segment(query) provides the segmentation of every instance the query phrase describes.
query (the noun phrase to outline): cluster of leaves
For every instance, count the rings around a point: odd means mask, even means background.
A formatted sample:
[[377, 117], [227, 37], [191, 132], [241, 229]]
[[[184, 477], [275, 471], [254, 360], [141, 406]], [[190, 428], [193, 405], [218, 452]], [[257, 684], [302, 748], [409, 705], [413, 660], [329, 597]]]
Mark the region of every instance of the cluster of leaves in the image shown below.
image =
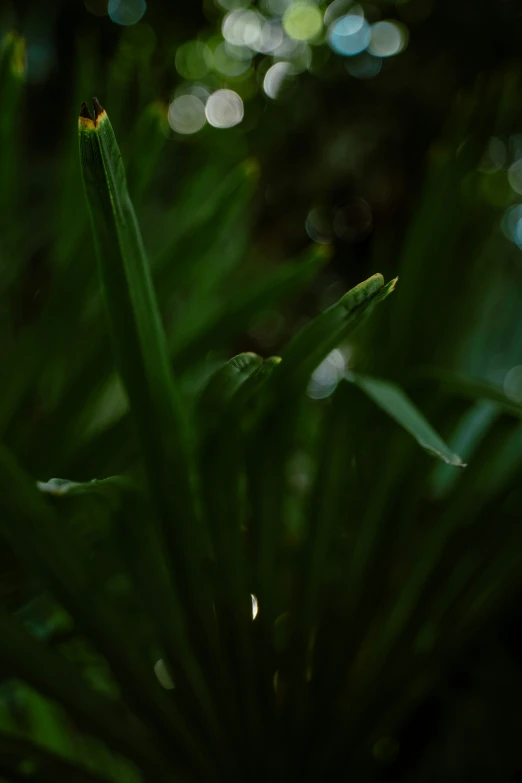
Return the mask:
[[[59, 226], [52, 243], [52, 286], [17, 324], [8, 305], [4, 312], [4, 382], [0, 410], [0, 530], [5, 546], [2, 561], [8, 575], [0, 612], [0, 662], [4, 678], [0, 716], [0, 777], [6, 781], [263, 780], [268, 774], [309, 781], [344, 775], [377, 780], [383, 765], [401, 762], [400, 730], [417, 703], [438, 683], [498, 605], [518, 586], [520, 533], [512, 521], [521, 499], [515, 494], [522, 457], [521, 409], [489, 385], [430, 367], [410, 378], [411, 394], [451, 440], [449, 449], [398, 385], [361, 372], [371, 366], [385, 368], [391, 379], [420, 364], [423, 308], [427, 318], [455, 270], [441, 252], [478, 239], [467, 234], [461, 184], [478, 159], [489, 128], [476, 128], [476, 116], [461, 106], [455, 135], [460, 142], [473, 126], [476, 135], [458, 153], [438, 156], [400, 265], [401, 286], [387, 304], [380, 304], [396, 286], [375, 275], [295, 333], [278, 358], [243, 353], [226, 362], [212, 358], [246, 332], [254, 316], [304, 288], [326, 261], [317, 250], [251, 280], [241, 265], [250, 238], [244, 212], [254, 181], [252, 165], [243, 165], [226, 176], [206, 165], [177, 204], [148, 216], [152, 263], [147, 261], [116, 138], [106, 113], [95, 100], [93, 118], [85, 105], [80, 116], [80, 159], [112, 349], [108, 348], [85, 212], [75, 199], [78, 171], [64, 185]], [[2, 44], [1, 198], [8, 230], [2, 236], [3, 301], [24, 302], [24, 281], [4, 271], [27, 263], [39, 241], [14, 219], [16, 124], [21, 87], [20, 39], [11, 34]], [[325, 401], [310, 400], [305, 391], [313, 370], [366, 320], [359, 337], [360, 363]], [[129, 169], [130, 187], [139, 205], [161, 152], [161, 129], [154, 105], [138, 121]], [[431, 299], [420, 295], [430, 252], [440, 258]], [[432, 221], [440, 228], [437, 244], [425, 227]], [[12, 702], [25, 705], [25, 720], [18, 718]], [[384, 318], [393, 324], [393, 342], [386, 338]], [[35, 480], [62, 474], [77, 481]], [[252, 594], [259, 612], [252, 620]]]

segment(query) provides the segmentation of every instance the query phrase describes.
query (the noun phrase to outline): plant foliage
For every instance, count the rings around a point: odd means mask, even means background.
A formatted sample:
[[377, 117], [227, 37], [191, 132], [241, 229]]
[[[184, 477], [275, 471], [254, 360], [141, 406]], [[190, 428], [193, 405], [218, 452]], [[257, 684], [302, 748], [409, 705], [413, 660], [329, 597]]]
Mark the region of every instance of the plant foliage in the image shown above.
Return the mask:
[[[7, 586], [0, 611], [0, 663], [4, 678], [0, 713], [0, 777], [6, 781], [198, 781], [376, 779], [400, 756], [400, 732], [420, 701], [440, 683], [495, 610], [518, 587], [520, 534], [509, 507], [522, 459], [521, 408], [487, 383], [419, 362], [425, 270], [415, 260], [425, 236], [420, 228], [447, 197], [460, 198], [457, 184], [475, 164], [487, 127], [475, 144], [436, 162], [399, 267], [401, 286], [376, 274], [297, 330], [277, 357], [244, 352], [226, 360], [227, 349], [268, 309], [300, 293], [328, 260], [316, 249], [251, 279], [241, 264], [250, 242], [243, 210], [255, 184], [255, 167], [248, 163], [216, 178], [204, 166], [180, 201], [155, 217], [156, 235], [149, 259], [129, 191], [141, 202], [161, 147], [157, 106], [150, 106], [135, 129], [135, 153], [150, 141], [141, 163], [129, 156], [129, 188], [122, 156], [108, 116], [95, 98], [93, 115], [84, 103], [79, 118], [80, 161], [87, 211], [78, 199], [78, 173], [66, 184], [75, 200], [75, 217], [52, 237], [53, 285], [36, 313], [5, 342], [4, 385], [0, 406], [0, 529]], [[14, 137], [20, 85], [20, 40], [10, 35], [2, 45], [0, 155]], [[355, 369], [339, 371], [329, 394], [313, 394], [313, 388], [354, 341], [362, 357]], [[3, 258], [31, 255], [31, 239], [11, 231], [2, 238]], [[14, 155], [0, 177], [2, 205], [13, 183]], [[457, 218], [438, 239], [439, 254], [462, 228]], [[8, 699], [23, 703], [28, 721], [18, 724]], [[398, 384], [398, 375], [412, 366], [408, 394]], [[492, 542], [489, 529], [490, 509], [496, 508], [498, 533]], [[17, 302], [16, 280], [5, 279], [5, 293]], [[89, 334], [81, 344], [74, 323]], [[425, 417], [442, 424], [441, 436]], [[474, 123], [462, 109], [459, 121]], [[440, 275], [449, 274], [440, 255]], [[388, 337], [386, 322], [397, 325]]]

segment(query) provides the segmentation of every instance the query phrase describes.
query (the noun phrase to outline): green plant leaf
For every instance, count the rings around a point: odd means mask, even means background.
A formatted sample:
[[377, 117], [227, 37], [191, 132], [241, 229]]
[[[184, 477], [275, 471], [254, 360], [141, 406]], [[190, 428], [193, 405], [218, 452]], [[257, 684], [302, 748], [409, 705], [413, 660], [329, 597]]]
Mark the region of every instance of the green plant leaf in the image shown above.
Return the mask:
[[237, 355], [213, 374], [201, 396], [199, 408], [204, 434], [200, 449], [200, 465], [203, 506], [211, 533], [215, 558], [212, 568], [214, 577], [216, 610], [220, 626], [220, 631], [230, 659], [236, 661], [236, 670], [230, 693], [238, 700], [242, 723], [241, 753], [250, 776], [260, 764], [259, 747], [263, 745], [264, 730], [260, 713], [255, 670], [255, 658], [252, 628], [252, 608], [251, 593], [253, 587], [246, 549], [246, 537], [247, 505], [244, 444], [242, 438], [242, 410], [246, 397], [241, 393], [264, 366], [262, 358], [252, 353]]
[[371, 311], [376, 303], [384, 300], [396, 287], [397, 277], [385, 285], [381, 274], [376, 274], [346, 293], [337, 303], [311, 321], [296, 334], [281, 354], [282, 361], [273, 374], [270, 385], [275, 397], [293, 395], [304, 388], [314, 370], [328, 354], [346, 338], [353, 330], [359, 326]]
[[[462, 417], [450, 441], [450, 446], [463, 455], [463, 458], [469, 460], [500, 414], [500, 407], [488, 400], [479, 400], [476, 404], [470, 407]], [[452, 470], [447, 464], [438, 464], [432, 474], [430, 480], [431, 495], [433, 499], [441, 500], [446, 497], [454, 488], [461, 473]]]
[[313, 247], [293, 262], [280, 264], [275, 271], [255, 282], [251, 283], [240, 292], [229, 295], [225, 301], [220, 302], [211, 317], [196, 325], [189, 333], [171, 334], [170, 343], [174, 366], [181, 370], [196, 358], [202, 357], [211, 350], [221, 349], [237, 335], [247, 330], [256, 315], [294, 297], [312, 282], [329, 257], [329, 249]]
[[387, 381], [356, 373], [350, 373], [348, 379], [355, 384], [377, 405], [404, 429], [430, 454], [440, 459], [447, 464], [457, 467], [466, 467], [460, 457], [452, 452], [423, 416], [399, 387]]
[[3, 241], [7, 232], [12, 237], [12, 228], [9, 217], [16, 211], [18, 187], [16, 180], [16, 164], [19, 141], [16, 131], [19, 119], [19, 107], [25, 75], [25, 40], [15, 32], [8, 32], [0, 42], [0, 94], [3, 108], [0, 118], [0, 208], [3, 220]]
[[[239, 335], [245, 332], [256, 315], [294, 297], [312, 282], [329, 257], [329, 251], [323, 247], [312, 247], [296, 260], [279, 265], [275, 271], [237, 292], [230, 294], [225, 300], [218, 303], [189, 329], [179, 333], [174, 329], [169, 339], [170, 350], [175, 371], [183, 375], [195, 362], [202, 361], [211, 350], [222, 351]], [[85, 451], [93, 456], [109, 452], [114, 453], [116, 448], [120, 448], [127, 434], [127, 413], [122, 418], [101, 432], [95, 434], [84, 447]], [[65, 427], [71, 420], [71, 426], [85, 402], [83, 395], [88, 387], [88, 378], [92, 371], [89, 364], [70, 392], [68, 398], [74, 402], [70, 407], [65, 400]], [[79, 467], [83, 459], [80, 451], [77, 455]], [[99, 367], [98, 358], [93, 365]]]
[[[171, 609], [169, 613], [182, 629], [185, 621], [191, 641], [201, 660], [205, 660], [214, 693], [222, 691], [221, 683], [227, 678], [220, 650], [208, 576], [203, 567], [205, 554], [208, 550], [208, 536], [202, 525], [195, 503], [193, 483], [193, 435], [188, 426], [187, 416], [170, 370], [167, 346], [140, 231], [128, 192], [122, 159], [108, 116], [96, 100], [94, 121], [84, 103], [79, 120], [80, 159], [106, 305], [117, 364], [128, 396], [140, 443], [148, 479], [151, 504], [158, 522], [157, 532], [149, 527], [150, 546], [158, 555], [165, 547], [169, 582], [173, 573], [176, 584], [170, 591]], [[216, 735], [215, 749], [223, 749], [222, 731], [206, 688], [195, 672], [192, 683], [199, 697], [199, 703]], [[177, 642], [163, 633], [169, 644], [169, 656], [174, 659]], [[180, 592], [184, 595], [183, 605], [180, 600]], [[174, 627], [164, 622], [166, 629]]]
[[90, 689], [82, 679], [79, 672], [70, 662], [50, 649], [47, 645], [32, 638], [17, 621], [0, 608], [0, 628], [2, 639], [0, 650], [0, 662], [12, 674], [24, 680], [39, 691], [64, 706], [82, 728], [103, 740], [110, 742], [113, 747], [135, 761], [142, 768], [160, 775], [160, 779], [168, 780], [170, 776], [162, 774], [163, 754], [146, 727], [126, 708], [105, 696]]
[[55, 753], [49, 751], [35, 743], [0, 731], [0, 770], [5, 773], [13, 774], [16, 780], [25, 778], [41, 783], [54, 783], [59, 780], [68, 781], [72, 783], [111, 783], [111, 778], [100, 775], [67, 760]]
[[95, 575], [71, 544], [60, 520], [31, 479], [26, 475], [9, 452], [3, 447], [0, 451], [0, 510], [0, 531], [16, 552], [30, 563], [35, 572], [40, 574], [61, 603], [89, 634], [95, 645], [108, 661], [115, 679], [121, 686], [129, 702], [138, 706], [169, 743], [177, 742], [202, 763], [200, 750], [184, 717], [158, 686], [151, 667], [140, 652], [137, 636], [124, 617], [114, 611]]
[[[189, 464], [190, 456], [187, 427], [180, 400], [170, 371], [166, 343], [141, 235], [127, 189], [123, 163], [109, 119], [100, 105], [95, 102], [96, 119], [92, 120], [85, 105], [79, 120], [80, 158], [102, 283], [118, 366], [128, 395], [142, 445], [152, 492], [161, 518], [171, 516], [173, 511], [171, 497], [175, 495], [178, 512], [194, 517], [194, 511]], [[168, 528], [175, 531], [182, 527], [169, 523]], [[166, 473], [169, 477], [169, 492], [165, 487]], [[173, 534], [164, 530], [167, 540]]]
[[470, 377], [464, 374], [437, 367], [420, 367], [408, 377], [413, 382], [422, 381], [431, 383], [435, 382], [440, 384], [445, 393], [466, 399], [488, 401], [496, 406], [499, 411], [518, 418], [522, 418], [522, 405], [506, 397], [502, 388], [481, 378]]

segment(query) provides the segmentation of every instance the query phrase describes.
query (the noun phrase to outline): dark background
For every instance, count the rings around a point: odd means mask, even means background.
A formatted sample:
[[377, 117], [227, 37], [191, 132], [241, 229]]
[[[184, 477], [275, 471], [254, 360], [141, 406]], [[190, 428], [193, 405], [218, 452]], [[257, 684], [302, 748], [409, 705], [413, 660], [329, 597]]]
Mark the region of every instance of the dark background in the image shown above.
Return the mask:
[[[266, 56], [256, 56], [248, 84], [212, 75], [213, 86], [227, 86], [245, 93], [245, 120], [230, 131], [207, 127], [189, 138], [170, 134], [162, 169], [158, 172], [156, 197], [166, 202], [179, 197], [180, 185], [201, 168], [217, 160], [224, 169], [250, 157], [259, 162], [260, 177], [250, 210], [257, 256], [269, 265], [294, 256], [311, 242], [305, 227], [310, 209], [319, 208], [324, 216], [323, 227], [334, 251], [331, 262], [313, 287], [287, 316], [287, 331], [320, 305], [329, 304], [343, 289], [379, 270], [389, 277], [396, 273], [409, 227], [423, 193], [431, 159], [435, 157], [463, 95], [470, 95], [482, 83], [497, 85], [473, 111], [494, 133], [500, 93], [508, 80], [518, 78], [522, 64], [522, 2], [515, 0], [411, 0], [405, 3], [363, 3], [368, 20], [395, 18], [406, 24], [410, 37], [405, 51], [384, 61], [382, 71], [373, 79], [361, 80], [348, 76], [344, 59], [331, 52], [325, 42], [314, 45], [311, 71], [299, 74], [294, 88], [277, 101], [268, 100], [260, 87]], [[23, 173], [29, 206], [39, 213], [41, 240], [33, 251], [17, 292], [20, 329], [39, 314], [34, 292], [52, 284], [53, 266], [46, 249], [45, 225], [57, 184], [53, 166], [68, 145], [75, 143], [75, 117], [79, 108], [75, 86], [82, 41], [88, 43], [96, 58], [98, 77], [91, 90], [106, 108], [125, 148], [125, 136], [145, 102], [158, 99], [167, 105], [183, 80], [175, 69], [175, 48], [197, 37], [210, 38], [218, 34], [224, 10], [211, 2], [150, 2], [141, 24], [151, 28], [154, 43], [147, 59], [147, 78], [141, 83], [137, 70], [116, 107], [109, 71], [126, 44], [128, 58], [139, 57], [138, 39], [127, 39], [130, 31], [88, 11], [80, 0], [3, 3], [0, 10], [0, 31], [14, 28], [27, 37], [29, 70], [21, 135], [26, 156]], [[421, 704], [400, 737], [401, 752], [392, 768], [383, 763], [383, 779], [405, 781], [522, 780], [520, 753], [522, 675], [519, 634], [521, 596], [516, 596], [491, 622], [438, 692]], [[519, 298], [509, 298], [488, 320], [489, 349], [467, 353], [467, 369], [493, 380], [492, 360], [504, 351], [506, 367], [521, 363], [519, 344], [508, 339], [520, 317]], [[517, 198], [510, 194], [485, 204], [491, 258], [502, 258], [502, 290], [519, 291], [522, 271], [520, 249], [503, 237], [499, 228], [503, 209]], [[440, 304], [427, 304], [426, 326], [414, 325], [418, 342], [402, 360], [406, 371], [419, 362], [420, 346], [426, 345], [425, 364], [434, 357], [441, 335], [429, 313], [445, 318]], [[455, 340], [474, 343], [473, 324], [484, 303], [466, 290], [452, 317], [463, 325]], [[499, 136], [507, 143], [522, 127], [516, 116], [521, 94], [515, 87], [508, 120], [500, 119]], [[335, 234], [332, 215], [347, 208], [352, 232], [343, 237]], [[481, 271], [476, 257], [462, 251], [456, 276]], [[235, 349], [259, 350], [255, 333], [238, 340]], [[424, 244], [435, 243], [440, 226], [435, 218]], [[362, 198], [371, 212], [371, 223], [359, 212]], [[284, 330], [273, 338], [274, 351], [287, 336]], [[477, 211], [473, 212], [471, 227], [478, 230]], [[448, 367], [459, 363], [446, 353]], [[399, 369], [388, 366], [390, 376]]]

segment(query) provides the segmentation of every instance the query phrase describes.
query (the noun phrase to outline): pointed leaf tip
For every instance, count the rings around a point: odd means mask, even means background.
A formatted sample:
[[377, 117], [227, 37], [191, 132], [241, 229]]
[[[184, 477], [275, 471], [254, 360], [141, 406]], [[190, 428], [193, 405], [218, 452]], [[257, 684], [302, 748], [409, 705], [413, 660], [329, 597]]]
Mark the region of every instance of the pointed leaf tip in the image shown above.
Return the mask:
[[96, 97], [93, 97], [93, 103], [95, 115], [95, 120], [98, 120], [101, 115], [105, 113], [103, 108]]
[[86, 119], [92, 120], [87, 104], [83, 101], [81, 106], [80, 113], [80, 117]]

